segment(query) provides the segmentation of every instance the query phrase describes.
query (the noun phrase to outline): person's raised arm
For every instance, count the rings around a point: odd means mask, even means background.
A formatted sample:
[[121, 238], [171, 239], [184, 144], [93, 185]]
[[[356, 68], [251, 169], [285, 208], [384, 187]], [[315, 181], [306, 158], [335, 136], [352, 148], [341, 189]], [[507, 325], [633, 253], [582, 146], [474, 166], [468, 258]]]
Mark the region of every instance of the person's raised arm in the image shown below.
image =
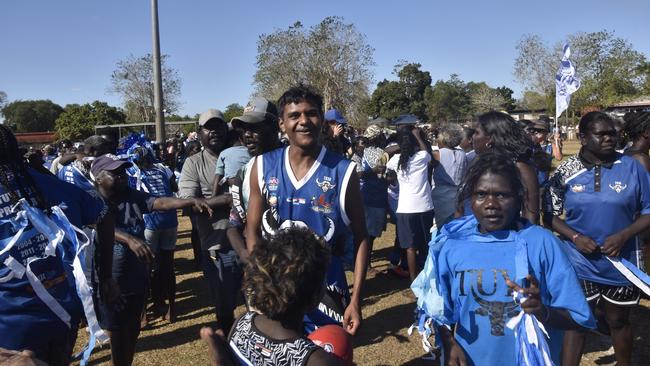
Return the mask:
[[554, 133], [552, 143], [551, 141], [552, 154], [555, 160], [560, 161], [562, 161], [563, 157], [562, 148], [562, 143], [560, 135], [558, 132]]
[[350, 227], [353, 235], [353, 239], [356, 255], [354, 270], [354, 275], [353, 290], [350, 303], [345, 310], [343, 326], [346, 331], [353, 335], [357, 332], [361, 323], [362, 316], [361, 311], [361, 299], [363, 287], [365, 280], [369, 256], [368, 235], [365, 220], [364, 206], [361, 197], [359, 179], [356, 172], [352, 172], [351, 176], [349, 180], [345, 200], [345, 210], [347, 215], [350, 220]]

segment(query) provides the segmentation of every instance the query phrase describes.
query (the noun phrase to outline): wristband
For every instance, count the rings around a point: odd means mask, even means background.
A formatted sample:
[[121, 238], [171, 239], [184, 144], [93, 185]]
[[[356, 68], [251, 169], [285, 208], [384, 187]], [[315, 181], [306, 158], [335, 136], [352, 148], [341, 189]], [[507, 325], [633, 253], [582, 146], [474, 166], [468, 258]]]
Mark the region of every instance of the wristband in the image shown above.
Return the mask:
[[575, 244], [576, 239], [583, 234], [580, 233], [578, 233], [574, 234], [571, 238], [572, 242], [574, 242]]

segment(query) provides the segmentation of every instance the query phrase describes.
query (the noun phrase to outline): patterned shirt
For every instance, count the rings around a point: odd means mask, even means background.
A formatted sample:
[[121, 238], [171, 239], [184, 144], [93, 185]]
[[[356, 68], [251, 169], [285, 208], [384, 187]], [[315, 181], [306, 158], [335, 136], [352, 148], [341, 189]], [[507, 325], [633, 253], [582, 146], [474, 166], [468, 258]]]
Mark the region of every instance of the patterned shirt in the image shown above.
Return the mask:
[[229, 337], [229, 343], [232, 350], [236, 354], [242, 365], [254, 365], [267, 366], [276, 365], [295, 366], [306, 365], [308, 360], [312, 353], [318, 349], [318, 346], [306, 338], [302, 337], [278, 341], [266, 336], [254, 325], [254, 318], [258, 315], [253, 312], [248, 312], [239, 319], [234, 326], [232, 332]]

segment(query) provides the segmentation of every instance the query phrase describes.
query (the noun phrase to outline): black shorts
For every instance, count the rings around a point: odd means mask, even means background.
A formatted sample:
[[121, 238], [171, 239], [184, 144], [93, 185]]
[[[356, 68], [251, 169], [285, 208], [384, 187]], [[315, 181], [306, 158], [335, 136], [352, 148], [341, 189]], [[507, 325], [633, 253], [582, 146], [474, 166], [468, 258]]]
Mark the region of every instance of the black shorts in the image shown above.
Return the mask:
[[430, 230], [433, 225], [434, 211], [432, 210], [427, 212], [417, 213], [397, 213], [397, 233], [400, 245], [404, 249], [413, 248], [426, 251], [429, 242], [431, 238], [431, 234]]
[[587, 302], [596, 302], [601, 297], [612, 304], [625, 306], [626, 305], [635, 305], [639, 303], [640, 295], [640, 290], [633, 285], [625, 286], [612, 286], [585, 280], [581, 280], [581, 283]]

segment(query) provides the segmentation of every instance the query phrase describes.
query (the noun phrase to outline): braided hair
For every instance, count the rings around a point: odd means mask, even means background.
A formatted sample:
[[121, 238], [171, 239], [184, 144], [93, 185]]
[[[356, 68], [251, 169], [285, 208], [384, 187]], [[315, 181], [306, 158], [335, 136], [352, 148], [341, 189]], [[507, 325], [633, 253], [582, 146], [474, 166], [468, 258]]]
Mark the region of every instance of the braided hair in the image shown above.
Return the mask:
[[644, 132], [650, 130], [650, 112], [630, 112], [625, 114], [624, 119], [625, 123], [623, 127], [623, 131], [625, 135], [629, 140], [633, 142], [639, 139]]
[[[6, 190], [9, 195], [11, 204], [14, 205], [22, 198], [33, 198], [31, 203], [42, 209], [46, 210], [50, 207], [41, 193], [37, 188], [33, 179], [27, 170], [27, 164], [20, 151], [16, 137], [10, 129], [4, 124], [0, 124], [0, 185]], [[9, 182], [15, 181], [13, 185]], [[17, 186], [17, 190], [12, 187]]]
[[286, 327], [289, 323], [291, 318], [310, 310], [310, 306], [314, 305], [323, 286], [327, 269], [329, 263], [330, 251], [321, 240], [317, 239], [313, 232], [306, 228], [299, 228], [294, 226], [287, 229], [281, 230], [268, 241], [261, 241], [252, 252], [244, 272], [243, 287], [246, 293], [249, 304], [269, 318], [280, 322]]

